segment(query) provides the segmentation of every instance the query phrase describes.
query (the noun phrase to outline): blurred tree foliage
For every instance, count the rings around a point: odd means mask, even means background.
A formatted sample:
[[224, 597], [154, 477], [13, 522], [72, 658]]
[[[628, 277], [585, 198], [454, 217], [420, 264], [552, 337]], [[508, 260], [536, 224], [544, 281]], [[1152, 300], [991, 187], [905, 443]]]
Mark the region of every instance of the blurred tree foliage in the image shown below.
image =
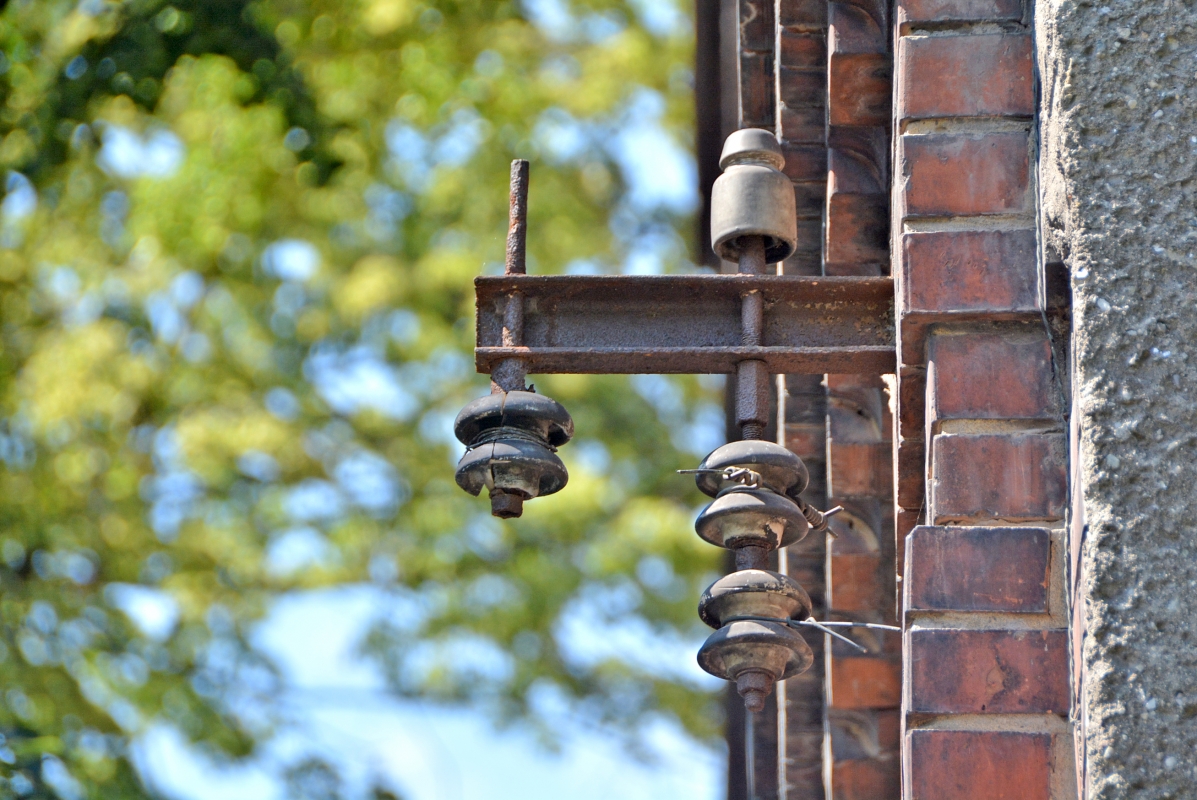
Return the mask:
[[[674, 671], [627, 651], [572, 652], [562, 627], [570, 620], [642, 630], [642, 641], [694, 634], [693, 604], [717, 557], [691, 534], [694, 488], [673, 475], [710, 441], [696, 408], [718, 423], [711, 386], [692, 380], [555, 377], [536, 382], [574, 413], [580, 440], [562, 450], [573, 477], [563, 494], [531, 503], [523, 520], [501, 523], [453, 484], [452, 418], [487, 382], [472, 372], [472, 276], [501, 268], [509, 159], [532, 159], [530, 267], [535, 271], [687, 268], [688, 201], [659, 193], [669, 176], [628, 177], [647, 164], [628, 126], [688, 148], [692, 125], [689, 10], [666, 2], [436, 0], [10, 0], [0, 16], [0, 160], [8, 176], [0, 218], [0, 600], [0, 795], [123, 798], [150, 796], [130, 761], [130, 744], [148, 725], [166, 722], [215, 752], [246, 754], [275, 731], [280, 676], [250, 636], [274, 596], [315, 587], [370, 581], [394, 601], [364, 646], [400, 694], [480, 704], [502, 720], [529, 720], [551, 732], [555, 710], [631, 732], [651, 714], [672, 715], [701, 738], [714, 734], [713, 698]], [[291, 771], [288, 783], [336, 783], [316, 761]]]

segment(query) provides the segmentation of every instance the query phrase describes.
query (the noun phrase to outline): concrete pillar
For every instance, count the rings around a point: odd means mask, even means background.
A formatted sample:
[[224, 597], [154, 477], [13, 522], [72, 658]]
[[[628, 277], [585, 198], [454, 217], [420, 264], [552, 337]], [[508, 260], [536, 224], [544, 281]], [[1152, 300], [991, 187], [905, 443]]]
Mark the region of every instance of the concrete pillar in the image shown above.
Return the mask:
[[1191, 796], [1197, 775], [1197, 617], [1191, 602], [1197, 587], [1197, 461], [1192, 457], [1197, 434], [1197, 361], [1191, 349], [1197, 338], [1197, 219], [1193, 192], [1197, 153], [1197, 8], [1189, 4], [1106, 0], [1095, 4], [1047, 1], [1036, 6], [1035, 38], [1042, 84], [1039, 165], [1044, 260], [1051, 276], [1044, 291], [1071, 297], [1073, 328], [1071, 352], [1073, 382], [1070, 559], [1079, 784], [1087, 799]]

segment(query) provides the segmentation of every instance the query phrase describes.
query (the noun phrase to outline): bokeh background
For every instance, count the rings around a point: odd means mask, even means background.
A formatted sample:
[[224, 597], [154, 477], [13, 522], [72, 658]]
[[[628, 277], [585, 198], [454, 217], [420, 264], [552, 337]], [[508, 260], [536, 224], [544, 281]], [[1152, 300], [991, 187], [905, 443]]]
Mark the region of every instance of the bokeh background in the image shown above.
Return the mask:
[[530, 273], [661, 273], [696, 271], [692, 8], [680, 0], [11, 0], [0, 5], [0, 163], [5, 173], [0, 234], [0, 795], [39, 798], [299, 799], [717, 798], [723, 784], [719, 685], [693, 664], [703, 634], [693, 608], [720, 558], [691, 532], [701, 496], [673, 470], [692, 465], [724, 437], [721, 378], [543, 376], [535, 384], [572, 411], [579, 435], [561, 453], [572, 475], [565, 492], [530, 503], [522, 520], [501, 522], [452, 483], [460, 447], [450, 431], [458, 408], [488, 390], [472, 366], [472, 276], [502, 271], [510, 159], [531, 159]]

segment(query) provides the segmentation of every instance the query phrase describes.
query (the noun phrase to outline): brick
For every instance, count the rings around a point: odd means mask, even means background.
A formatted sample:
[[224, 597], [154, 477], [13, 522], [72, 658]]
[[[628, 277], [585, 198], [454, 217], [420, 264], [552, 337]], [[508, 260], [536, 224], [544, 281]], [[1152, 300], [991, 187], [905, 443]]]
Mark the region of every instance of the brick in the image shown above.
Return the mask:
[[928, 343], [927, 421], [932, 426], [943, 419], [1005, 419], [1052, 420], [1058, 417], [1051, 348], [1044, 333], [1028, 336], [995, 334], [932, 335]]
[[817, 254], [821, 254], [822, 226], [822, 219], [817, 218], [797, 218], [797, 252], [811, 252]]
[[897, 798], [900, 793], [900, 783], [899, 762], [897, 758], [883, 759], [864, 759], [836, 761], [833, 767], [832, 786], [832, 800], [879, 800], [883, 798]]
[[892, 420], [887, 419], [888, 405], [879, 376], [829, 375], [827, 379], [828, 394], [834, 401], [829, 404], [831, 438], [843, 441], [889, 441], [892, 437]]
[[903, 438], [918, 438], [923, 435], [926, 403], [926, 372], [924, 368], [912, 366], [901, 366], [899, 372], [898, 395], [898, 435]]
[[824, 265], [824, 270], [823, 274], [830, 277], [834, 276], [843, 277], [886, 277], [888, 273], [888, 263], [880, 262], [837, 262], [827, 261]]
[[898, 166], [901, 212], [902, 217], [923, 216], [976, 215], [1019, 212], [1029, 208], [1029, 165], [1028, 136], [1024, 131], [981, 134], [938, 134], [904, 135], [899, 140]]
[[828, 4], [825, 0], [780, 0], [777, 4], [778, 24], [782, 26], [819, 27], [826, 27]]
[[742, 52], [740, 58], [741, 127], [761, 127], [772, 130], [774, 124], [774, 61], [772, 52], [757, 54]]
[[897, 22], [901, 25], [923, 22], [965, 22], [995, 20], [1021, 20], [1023, 15], [1021, 0], [898, 0], [896, 7]]
[[[780, 109], [780, 137], [784, 144], [816, 144], [822, 146], [826, 138], [824, 105], [792, 108], [783, 104]], [[826, 175], [820, 176], [825, 184]]]
[[829, 51], [833, 53], [885, 53], [888, 48], [888, 32], [885, 20], [887, 3], [851, 3], [834, 1], [829, 3], [828, 22]]
[[825, 454], [825, 439], [826, 433], [824, 424], [806, 423], [787, 423], [785, 427], [786, 447], [805, 461], [814, 458], [821, 459]]
[[919, 508], [923, 502], [925, 490], [925, 442], [921, 439], [899, 439], [895, 445], [896, 451], [896, 470], [895, 491], [897, 504], [903, 508]]
[[738, 0], [740, 15], [740, 34], [739, 45], [742, 51], [770, 51], [774, 45], [774, 0]]
[[878, 743], [882, 751], [896, 751], [900, 748], [901, 737], [902, 715], [898, 709], [892, 710], [881, 710], [873, 712], [877, 723]]
[[[793, 181], [826, 181], [827, 175], [827, 149], [821, 145], [796, 145], [782, 144], [782, 152], [786, 162], [782, 170]], [[820, 241], [821, 234], [816, 238], [816, 242]]]
[[901, 698], [901, 665], [893, 660], [871, 657], [836, 656], [831, 659], [830, 705], [842, 709], [887, 708], [898, 706]]
[[[825, 577], [826, 569], [821, 559], [818, 563], [800, 565], [795, 563], [791, 553], [790, 567], [788, 571], [789, 576], [793, 578], [807, 591], [816, 607], [825, 605]], [[816, 596], [820, 599], [815, 600]]]
[[827, 594], [828, 607], [838, 612], [851, 613], [874, 612], [883, 602], [879, 555], [850, 554], [834, 555], [829, 556], [829, 588]]
[[824, 779], [821, 758], [817, 761], [799, 761], [787, 757], [786, 775], [787, 791], [789, 797], [815, 796], [823, 791]]
[[825, 106], [824, 100], [826, 91], [826, 78], [825, 73], [781, 67], [779, 81], [779, 98], [788, 107], [804, 107]]
[[888, 212], [888, 196], [891, 188], [886, 184], [888, 153], [881, 151], [871, 136], [849, 136], [843, 131], [836, 131], [828, 145], [828, 194], [833, 197], [838, 194], [878, 195], [883, 197], [883, 202]]
[[835, 497], [885, 496], [892, 490], [892, 445], [885, 441], [870, 442], [840, 442], [832, 440], [829, 448], [830, 466], [828, 479], [830, 492]]
[[907, 733], [908, 761], [911, 786], [908, 800], [1050, 800], [1052, 735], [1044, 733], [914, 730]]
[[785, 428], [786, 434], [786, 446], [806, 462], [814, 460], [822, 462], [825, 458], [825, 425], [818, 425], [811, 423], [787, 423]]
[[804, 729], [821, 732], [823, 723], [824, 690], [822, 676], [820, 675], [814, 680], [796, 681], [795, 677], [786, 681], [786, 712], [788, 729], [795, 732]]
[[922, 526], [913, 528], [906, 539], [905, 606], [907, 611], [921, 610], [1024, 613], [1044, 613], [1048, 611], [1050, 552], [1050, 535], [1046, 529], [1023, 527], [944, 527]]
[[781, 28], [778, 34], [780, 49], [779, 61], [782, 67], [812, 70], [822, 73], [826, 71], [827, 50], [826, 35], [821, 32], [808, 32]]
[[829, 391], [834, 395], [843, 396], [856, 392], [882, 390], [886, 385], [880, 376], [860, 374], [831, 374], [826, 377], [826, 384]]
[[823, 736], [821, 730], [795, 732], [792, 736], [787, 736], [787, 754], [803, 763], [809, 763], [820, 758], [823, 745]]
[[1068, 634], [1066, 630], [984, 630], [924, 629], [908, 632], [906, 653], [910, 685], [907, 712], [932, 714], [999, 713], [1067, 714], [1070, 706], [1068, 659]]
[[827, 203], [827, 220], [825, 228], [825, 244], [826, 260], [831, 263], [861, 264], [868, 263], [889, 263], [889, 217], [888, 197], [882, 193], [869, 195], [837, 193], [829, 197]]
[[832, 709], [828, 709], [827, 719], [831, 753], [835, 762], [866, 759], [881, 752], [877, 742], [877, 731], [874, 717], [877, 712], [869, 709], [863, 710]]
[[932, 477], [929, 495], [930, 520], [935, 523], [981, 519], [998, 519], [1008, 521], [1056, 520], [1062, 518], [1067, 497], [1066, 444], [1063, 434], [1003, 434], [983, 435], [941, 434], [934, 438], [932, 446]]
[[986, 315], [1039, 313], [1037, 285], [1035, 232], [1029, 229], [1008, 231], [975, 231], [907, 233], [902, 235], [898, 282], [901, 312], [945, 314], [956, 312], [982, 312]]
[[892, 64], [887, 53], [838, 53], [833, 51], [829, 56], [828, 67], [828, 121], [831, 126], [886, 126], [890, 121], [892, 97]]
[[798, 251], [782, 263], [782, 275], [794, 275], [817, 276], [822, 275], [822, 264], [821, 253], [814, 251]]
[[900, 619], [905, 610], [901, 599], [905, 596], [904, 587], [908, 570], [907, 559], [907, 538], [909, 534], [920, 522], [922, 515], [921, 509], [907, 509], [899, 507], [895, 509], [894, 519], [896, 574], [899, 580], [897, 582], [898, 618]]
[[821, 218], [827, 190], [827, 183], [825, 175], [822, 181], [804, 181], [794, 183], [796, 212], [798, 218]]
[[898, 118], [904, 120], [921, 118], [985, 116], [1031, 116], [1034, 111], [1031, 38], [1027, 33], [953, 36], [905, 37], [899, 40], [897, 75]]

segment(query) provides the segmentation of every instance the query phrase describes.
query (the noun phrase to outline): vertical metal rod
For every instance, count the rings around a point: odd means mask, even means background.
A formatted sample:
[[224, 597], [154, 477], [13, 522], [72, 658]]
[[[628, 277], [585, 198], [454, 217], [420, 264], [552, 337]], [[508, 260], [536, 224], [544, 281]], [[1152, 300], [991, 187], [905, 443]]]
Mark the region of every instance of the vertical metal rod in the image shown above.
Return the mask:
[[738, 266], [740, 274], [759, 275], [764, 274], [766, 265], [765, 258], [765, 240], [763, 236], [745, 236], [739, 242], [741, 251], [738, 262]]
[[512, 160], [510, 175], [509, 222], [506, 252], [505, 275], [526, 274], [526, 250], [527, 212], [529, 177], [529, 161], [521, 159]]
[[[510, 176], [509, 225], [506, 249], [505, 275], [526, 275], [527, 206], [529, 183], [529, 161], [521, 159], [512, 161]], [[523, 296], [518, 292], [513, 292], [507, 299], [503, 315], [503, 347], [517, 347], [522, 345], [524, 313]], [[525, 390], [526, 366], [521, 359], [506, 359], [496, 366], [492, 373], [492, 393]]]
[[507, 298], [503, 319], [502, 341], [503, 347], [517, 347], [522, 345], [524, 317], [524, 307], [522, 295], [516, 291]]
[[742, 334], [741, 338], [743, 346], [761, 346], [763, 331], [763, 294], [758, 290], [754, 290], [744, 294], [742, 298]]
[[746, 709], [745, 718], [745, 760], [746, 792], [748, 800], [757, 800], [755, 772], [755, 712]]
[[[738, 363], [736, 378], [736, 403], [737, 415], [743, 439], [761, 439], [764, 434], [768, 401], [768, 376], [763, 362], [751, 360]], [[763, 338], [763, 297], [760, 291], [754, 290], [743, 294], [741, 313], [741, 343], [747, 347], [761, 346]], [[766, 265], [765, 239], [760, 236], [747, 236], [740, 241], [741, 251], [738, 270], [743, 274], [758, 275], [764, 274]]]

